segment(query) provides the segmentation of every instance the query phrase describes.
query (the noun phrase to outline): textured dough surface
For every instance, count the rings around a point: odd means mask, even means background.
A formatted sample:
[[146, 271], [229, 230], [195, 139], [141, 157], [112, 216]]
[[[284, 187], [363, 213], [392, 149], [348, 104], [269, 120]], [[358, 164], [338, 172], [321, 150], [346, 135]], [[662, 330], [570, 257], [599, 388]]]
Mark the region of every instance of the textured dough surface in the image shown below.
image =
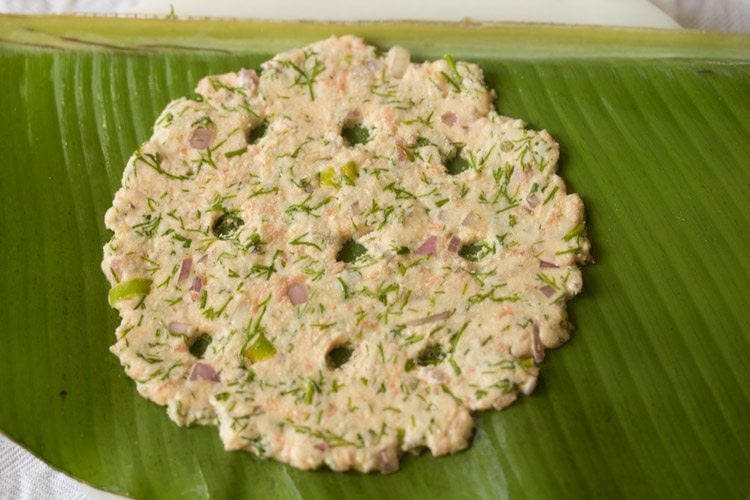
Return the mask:
[[300, 467], [396, 471], [400, 453], [426, 447], [437, 456], [466, 448], [473, 432], [472, 411], [505, 407], [534, 388], [545, 348], [557, 347], [570, 337], [565, 303], [582, 289], [580, 265], [590, 258], [582, 202], [557, 175], [558, 145], [547, 132], [527, 130], [522, 121], [497, 114], [479, 66], [450, 59], [415, 64], [404, 49], [396, 47], [381, 56], [357, 37], [344, 36], [283, 53], [263, 64], [260, 77], [252, 69], [204, 78], [196, 86], [200, 98], [171, 101], [156, 122], [153, 135], [129, 160], [105, 223], [115, 234], [105, 247], [102, 268], [113, 287], [110, 298], [122, 318], [112, 349], [143, 396], [167, 408], [170, 418], [179, 424], [217, 425], [226, 449], [244, 449]]

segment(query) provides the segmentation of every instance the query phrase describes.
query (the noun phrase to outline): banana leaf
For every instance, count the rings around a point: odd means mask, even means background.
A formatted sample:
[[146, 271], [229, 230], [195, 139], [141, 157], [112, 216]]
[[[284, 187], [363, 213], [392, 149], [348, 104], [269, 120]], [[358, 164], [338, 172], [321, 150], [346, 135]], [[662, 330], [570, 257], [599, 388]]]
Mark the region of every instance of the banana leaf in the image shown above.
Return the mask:
[[[0, 380], [0, 430], [56, 468], [93, 485], [140, 498], [439, 498], [744, 497], [750, 489], [750, 300], [750, 37], [684, 32], [462, 23], [315, 23], [54, 17], [0, 17]], [[161, 408], [141, 398], [108, 349], [119, 317], [107, 304], [107, 284], [99, 269], [102, 245], [110, 238], [102, 223], [129, 154], [148, 137], [157, 113], [173, 98], [189, 94], [201, 76], [255, 66], [280, 51], [345, 32], [356, 34], [379, 46], [404, 45], [418, 59], [442, 57], [445, 53], [480, 64], [498, 95], [498, 111], [550, 131], [562, 146], [561, 174], [585, 201], [596, 263], [584, 269], [584, 293], [568, 306], [577, 330], [568, 345], [548, 354], [537, 391], [502, 412], [481, 413], [471, 448], [450, 457], [407, 456], [400, 472], [386, 476], [324, 471], [307, 472], [222, 449], [216, 428], [174, 426]]]

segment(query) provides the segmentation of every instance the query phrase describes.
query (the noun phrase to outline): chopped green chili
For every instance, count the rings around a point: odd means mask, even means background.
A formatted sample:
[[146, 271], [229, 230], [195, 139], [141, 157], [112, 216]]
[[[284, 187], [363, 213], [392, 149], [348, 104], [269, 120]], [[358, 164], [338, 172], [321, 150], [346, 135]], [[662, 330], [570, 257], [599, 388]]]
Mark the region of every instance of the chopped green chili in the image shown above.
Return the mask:
[[111, 306], [123, 300], [137, 296], [144, 296], [148, 294], [153, 280], [144, 278], [134, 278], [120, 283], [111, 288], [108, 296], [109, 302]]
[[243, 351], [243, 355], [253, 363], [262, 361], [275, 355], [277, 351], [271, 342], [261, 333], [252, 344], [248, 348]]

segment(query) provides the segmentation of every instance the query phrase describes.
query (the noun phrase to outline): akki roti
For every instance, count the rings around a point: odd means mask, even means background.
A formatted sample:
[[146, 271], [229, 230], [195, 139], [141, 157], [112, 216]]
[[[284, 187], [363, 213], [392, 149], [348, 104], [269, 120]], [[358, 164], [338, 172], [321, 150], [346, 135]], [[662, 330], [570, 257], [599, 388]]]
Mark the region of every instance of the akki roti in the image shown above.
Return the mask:
[[167, 407], [168, 416], [179, 425], [216, 425], [225, 447], [281, 461], [300, 468], [392, 472], [398, 469], [400, 453], [426, 448], [438, 456], [467, 448], [474, 430], [472, 412], [502, 408], [533, 392], [546, 349], [558, 347], [570, 337], [565, 303], [582, 290], [580, 266], [591, 258], [582, 202], [556, 173], [560, 148], [548, 132], [529, 130], [522, 120], [498, 115], [479, 66], [449, 57], [415, 64], [406, 49], [397, 46], [381, 54], [358, 37], [344, 35], [285, 52], [264, 63], [260, 72], [249, 69], [204, 78], [197, 84], [197, 98], [171, 101], [155, 122], [153, 136], [130, 157], [105, 223], [114, 234], [105, 247], [102, 268], [112, 286], [108, 299], [122, 317], [112, 350], [143, 397]]

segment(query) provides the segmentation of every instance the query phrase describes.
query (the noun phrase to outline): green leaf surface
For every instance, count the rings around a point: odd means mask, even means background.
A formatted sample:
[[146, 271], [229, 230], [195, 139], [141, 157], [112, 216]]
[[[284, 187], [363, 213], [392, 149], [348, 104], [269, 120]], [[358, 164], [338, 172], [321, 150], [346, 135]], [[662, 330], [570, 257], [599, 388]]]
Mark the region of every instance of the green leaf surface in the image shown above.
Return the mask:
[[[0, 17], [0, 238], [0, 326], [0, 430], [55, 467], [96, 486], [141, 498], [478, 498], [741, 497], [750, 491], [750, 369], [750, 310], [747, 292], [750, 272], [750, 38], [693, 33], [552, 27], [394, 23], [308, 24], [225, 21]], [[223, 451], [215, 428], [177, 428], [161, 408], [141, 398], [109, 350], [119, 318], [107, 303], [108, 286], [99, 268], [102, 246], [109, 238], [102, 222], [130, 153], [147, 138], [159, 111], [173, 98], [190, 94], [200, 76], [257, 66], [274, 53], [335, 34], [355, 33], [384, 48], [401, 43], [418, 59], [442, 57], [445, 53], [480, 64], [497, 95], [499, 112], [526, 119], [533, 128], [546, 128], [562, 145], [561, 173], [586, 204], [596, 264], [584, 269], [584, 293], [568, 307], [577, 330], [571, 343], [548, 355], [537, 392], [504, 411], [481, 413], [471, 449], [449, 457], [405, 457], [400, 472], [388, 476], [300, 471], [275, 462], [254, 460], [248, 453]]]

